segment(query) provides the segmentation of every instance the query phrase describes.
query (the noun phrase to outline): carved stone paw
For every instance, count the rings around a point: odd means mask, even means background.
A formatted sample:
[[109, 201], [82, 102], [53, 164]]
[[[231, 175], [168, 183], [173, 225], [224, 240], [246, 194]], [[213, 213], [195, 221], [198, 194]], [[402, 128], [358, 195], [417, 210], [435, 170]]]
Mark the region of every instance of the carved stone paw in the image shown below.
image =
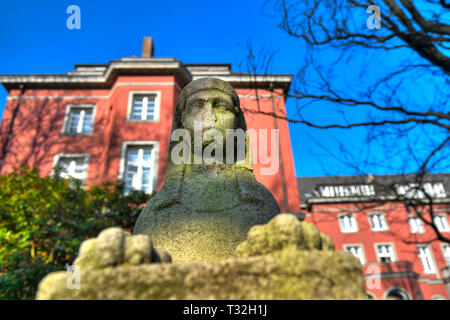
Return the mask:
[[97, 238], [90, 239], [83, 242], [80, 247], [78, 256], [74, 263], [82, 269], [99, 269], [108, 267], [112, 267], [123, 264], [136, 265], [148, 263], [169, 263], [172, 261], [169, 253], [163, 249], [155, 249], [152, 244], [150, 237], [147, 235], [132, 235], [128, 232], [117, 227], [113, 227], [104, 230], [99, 234]]
[[334, 244], [330, 237], [320, 232], [314, 224], [306, 222], [300, 222], [293, 214], [278, 214], [268, 223], [264, 225], [257, 225], [251, 228], [248, 233], [247, 240], [239, 245], [236, 250], [235, 256], [240, 257], [245, 257], [269, 254], [286, 249], [305, 250], [334, 250]]

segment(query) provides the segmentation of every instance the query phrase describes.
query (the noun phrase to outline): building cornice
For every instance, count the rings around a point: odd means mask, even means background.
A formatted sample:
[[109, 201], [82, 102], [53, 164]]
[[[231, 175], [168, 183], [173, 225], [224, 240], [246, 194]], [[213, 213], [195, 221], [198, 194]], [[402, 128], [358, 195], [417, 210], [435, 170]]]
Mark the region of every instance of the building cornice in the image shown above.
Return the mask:
[[[419, 279], [421, 279], [418, 274], [412, 271], [402, 271], [398, 272], [382, 272], [376, 276], [383, 279], [386, 278], [400, 278], [409, 277]], [[373, 280], [374, 276], [373, 274], [368, 274], [370, 275], [365, 275], [364, 278], [366, 280]]]
[[168, 58], [122, 58], [121, 60], [111, 61], [107, 66], [104, 72], [96, 70], [91, 71], [82, 69], [84, 65], [76, 65], [82, 70], [70, 72], [67, 74], [40, 74], [18, 75], [0, 75], [0, 81], [8, 91], [12, 89], [18, 88], [20, 84], [25, 84], [27, 88], [41, 87], [50, 87], [54, 89], [62, 87], [69, 87], [73, 88], [80, 87], [110, 88], [112, 86], [119, 75], [174, 75], [183, 86], [192, 80], [192, 76], [180, 61]]
[[[352, 203], [360, 203], [395, 202], [404, 203], [406, 199], [400, 199], [394, 196], [379, 196], [377, 197], [358, 197], [322, 198], [317, 197], [308, 199], [303, 203], [301, 205], [302, 208], [305, 209], [312, 205], [317, 204], [329, 204]], [[450, 198], [434, 198], [433, 201], [433, 205], [446, 204], [450, 203]], [[420, 204], [427, 205], [430, 203], [424, 201]], [[416, 198], [415, 201], [419, 201]]]
[[182, 87], [192, 80], [200, 78], [213, 76], [228, 82], [235, 88], [266, 89], [282, 89], [285, 96], [288, 92], [294, 75], [286, 74], [249, 74], [245, 73], [231, 72], [231, 64], [185, 64], [172, 58], [121, 58], [123, 59], [110, 61], [108, 64], [75, 64], [75, 71], [70, 71], [66, 74], [22, 74], [0, 75], [0, 82], [8, 91], [19, 88], [19, 84], [25, 84], [27, 88], [50, 88], [54, 89], [63, 88], [111, 88], [119, 75], [173, 75]]

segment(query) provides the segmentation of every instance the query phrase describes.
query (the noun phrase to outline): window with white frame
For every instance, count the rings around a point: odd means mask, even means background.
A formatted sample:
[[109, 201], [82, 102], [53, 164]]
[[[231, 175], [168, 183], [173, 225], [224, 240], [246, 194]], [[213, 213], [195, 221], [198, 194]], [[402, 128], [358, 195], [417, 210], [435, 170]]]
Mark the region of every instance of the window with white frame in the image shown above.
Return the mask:
[[88, 170], [89, 160], [89, 155], [56, 155], [55, 167], [58, 172], [60, 177], [64, 179], [67, 178], [72, 178], [81, 180], [84, 183], [86, 180]]
[[442, 244], [442, 249], [443, 255], [447, 265], [450, 266], [450, 245], [448, 244]]
[[411, 232], [412, 233], [416, 234], [417, 233], [424, 233], [424, 228], [422, 220], [417, 216], [410, 216], [408, 219], [409, 224]]
[[125, 174], [124, 178], [125, 182], [125, 192], [127, 193], [134, 189], [143, 191], [150, 194], [154, 189], [153, 183], [155, 171], [154, 165], [155, 161], [154, 156], [154, 147], [151, 145], [140, 146], [130, 145], [126, 147], [126, 153]]
[[346, 233], [347, 232], [356, 232], [358, 231], [357, 224], [354, 214], [341, 214], [343, 215], [339, 215], [339, 223], [341, 231], [342, 232]]
[[130, 92], [130, 103], [129, 110], [128, 119], [132, 121], [145, 121], [158, 120], [159, 116], [159, 94], [155, 93], [148, 93]]
[[375, 190], [373, 185], [337, 185], [335, 186], [323, 186], [319, 187], [319, 191], [322, 197], [350, 197], [371, 196], [375, 196]]
[[85, 134], [92, 133], [93, 129], [94, 113], [94, 105], [68, 105], [68, 109], [67, 112], [63, 131], [68, 134]]
[[450, 231], [446, 215], [435, 215], [433, 219], [433, 222], [434, 224], [437, 228], [439, 232], [450, 232]]
[[396, 261], [393, 245], [389, 244], [377, 244], [376, 247], [376, 253], [379, 261], [383, 263], [390, 263]]
[[373, 231], [383, 231], [388, 230], [388, 227], [386, 222], [384, 213], [370, 213], [369, 215], [369, 219], [372, 232]]
[[360, 245], [344, 245], [345, 251], [346, 251], [352, 254], [359, 259], [360, 262], [362, 266], [363, 265], [365, 264], [365, 259], [362, 246]]
[[417, 183], [402, 184], [396, 185], [396, 191], [398, 195], [407, 197], [408, 198], [415, 198], [421, 199], [425, 198], [424, 192], [429, 196], [433, 198], [446, 198], [446, 192], [443, 183], [439, 182], [437, 183], [425, 183], [421, 186]]
[[445, 191], [443, 183], [439, 182], [440, 183], [424, 183], [423, 187], [424, 187], [425, 192], [432, 197], [437, 198], [445, 198], [446, 196], [446, 191]]
[[432, 254], [430, 249], [429, 246], [423, 245], [419, 246], [418, 247], [418, 252], [423, 268], [425, 274], [432, 274], [436, 272], [435, 266], [433, 260]]

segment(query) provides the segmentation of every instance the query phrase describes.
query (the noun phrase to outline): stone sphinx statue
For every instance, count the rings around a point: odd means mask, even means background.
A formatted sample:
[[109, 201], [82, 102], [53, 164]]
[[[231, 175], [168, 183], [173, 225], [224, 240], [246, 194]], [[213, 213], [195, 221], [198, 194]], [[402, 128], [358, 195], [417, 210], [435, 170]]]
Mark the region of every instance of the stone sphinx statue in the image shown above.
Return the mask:
[[[177, 102], [171, 139], [165, 182], [161, 190], [153, 197], [142, 211], [135, 225], [133, 234], [146, 234], [150, 236], [155, 246], [166, 249], [171, 255], [174, 262], [195, 261], [216, 261], [231, 257], [237, 246], [246, 239], [247, 233], [252, 226], [266, 223], [281, 211], [271, 193], [255, 179], [251, 162], [251, 150], [248, 137], [245, 138], [245, 153], [239, 153], [236, 145], [227, 144], [235, 137], [227, 137], [227, 130], [247, 130], [244, 117], [237, 94], [230, 84], [217, 78], [202, 78], [191, 82], [183, 89]], [[211, 151], [209, 157], [204, 153], [207, 148], [216, 150], [217, 147], [224, 148], [225, 154], [234, 153], [230, 161], [217, 161], [218, 155]], [[180, 149], [180, 141], [172, 141], [176, 132], [182, 128], [191, 140]], [[173, 154], [177, 147], [181, 150], [183, 162], [174, 159]], [[200, 132], [202, 139], [198, 143], [196, 135]], [[199, 132], [195, 126], [201, 124]]]

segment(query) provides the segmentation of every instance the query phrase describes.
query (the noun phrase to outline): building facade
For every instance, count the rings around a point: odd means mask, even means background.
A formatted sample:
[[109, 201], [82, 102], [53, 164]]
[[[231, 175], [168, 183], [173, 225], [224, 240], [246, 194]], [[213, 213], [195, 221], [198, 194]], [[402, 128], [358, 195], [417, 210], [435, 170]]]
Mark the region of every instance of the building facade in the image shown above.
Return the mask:
[[278, 203], [282, 212], [298, 211], [299, 200], [288, 127], [285, 120], [258, 112], [273, 113], [280, 117], [286, 116], [285, 105], [285, 94], [289, 91], [292, 75], [259, 75], [231, 72], [231, 64], [185, 64], [173, 58], [154, 58], [152, 38], [144, 38], [141, 58], [124, 58], [104, 64], [76, 64], [74, 70], [65, 74], [1, 75], [0, 81], [9, 93], [0, 129], [0, 175], [13, 171], [16, 166], [25, 165], [36, 167], [42, 175], [50, 175], [56, 166], [61, 167], [61, 175], [79, 178], [89, 185], [120, 178], [124, 180], [127, 189], [138, 189], [150, 192], [159, 190], [164, 182], [170, 137], [176, 102], [183, 87], [192, 80], [212, 76], [229, 82], [237, 92], [245, 115], [248, 129], [261, 130], [279, 130], [279, 148], [273, 149], [271, 143], [259, 146], [265, 150], [258, 150], [268, 155], [274, 154], [280, 168], [265, 175], [270, 165], [253, 155], [255, 177], [271, 191]]
[[[298, 178], [299, 191], [302, 211], [305, 215], [305, 220], [315, 223], [320, 231], [326, 233], [333, 239], [337, 250], [343, 250], [353, 254], [358, 258], [363, 267], [366, 291], [369, 296], [378, 299], [389, 297], [401, 299], [449, 299], [450, 265], [450, 243], [437, 239], [437, 233], [433, 230], [432, 222], [442, 237], [450, 239], [450, 230], [448, 218], [450, 211], [450, 174], [431, 174], [424, 177], [419, 188], [414, 175], [339, 176]], [[429, 224], [420, 219], [419, 215], [423, 217]], [[431, 195], [431, 203], [426, 195]]]
[[[276, 154], [277, 170], [270, 174], [263, 174], [272, 164], [261, 159], [260, 154], [253, 154], [255, 178], [269, 189], [277, 201], [282, 212], [302, 213], [306, 220], [314, 223], [334, 240], [337, 250], [344, 250], [356, 256], [363, 266], [367, 294], [375, 298], [395, 297], [403, 299], [449, 299], [450, 266], [450, 245], [442, 241], [433, 241], [433, 228], [415, 217], [415, 212], [387, 190], [393, 186], [396, 192], [405, 197], [410, 193], [411, 182], [408, 176], [328, 177], [296, 178], [291, 145], [285, 107], [285, 96], [289, 90], [293, 76], [282, 74], [260, 75], [232, 72], [230, 64], [187, 64], [172, 58], [157, 58], [153, 56], [152, 38], [144, 38], [142, 57], [124, 58], [104, 64], [77, 64], [74, 71], [62, 74], [0, 75], [0, 81], [9, 94], [0, 127], [0, 174], [6, 174], [21, 165], [36, 167], [43, 176], [52, 174], [56, 167], [60, 167], [62, 176], [80, 178], [87, 186], [123, 178], [128, 190], [132, 188], [149, 192], [158, 191], [164, 183], [170, 138], [176, 102], [183, 87], [191, 81], [203, 77], [213, 76], [229, 82], [237, 91], [249, 130], [279, 130], [279, 148], [273, 148], [272, 143], [259, 145], [266, 156]], [[450, 237], [448, 217], [450, 210], [450, 174], [428, 175], [423, 185], [433, 197], [434, 223], [443, 236]]]

